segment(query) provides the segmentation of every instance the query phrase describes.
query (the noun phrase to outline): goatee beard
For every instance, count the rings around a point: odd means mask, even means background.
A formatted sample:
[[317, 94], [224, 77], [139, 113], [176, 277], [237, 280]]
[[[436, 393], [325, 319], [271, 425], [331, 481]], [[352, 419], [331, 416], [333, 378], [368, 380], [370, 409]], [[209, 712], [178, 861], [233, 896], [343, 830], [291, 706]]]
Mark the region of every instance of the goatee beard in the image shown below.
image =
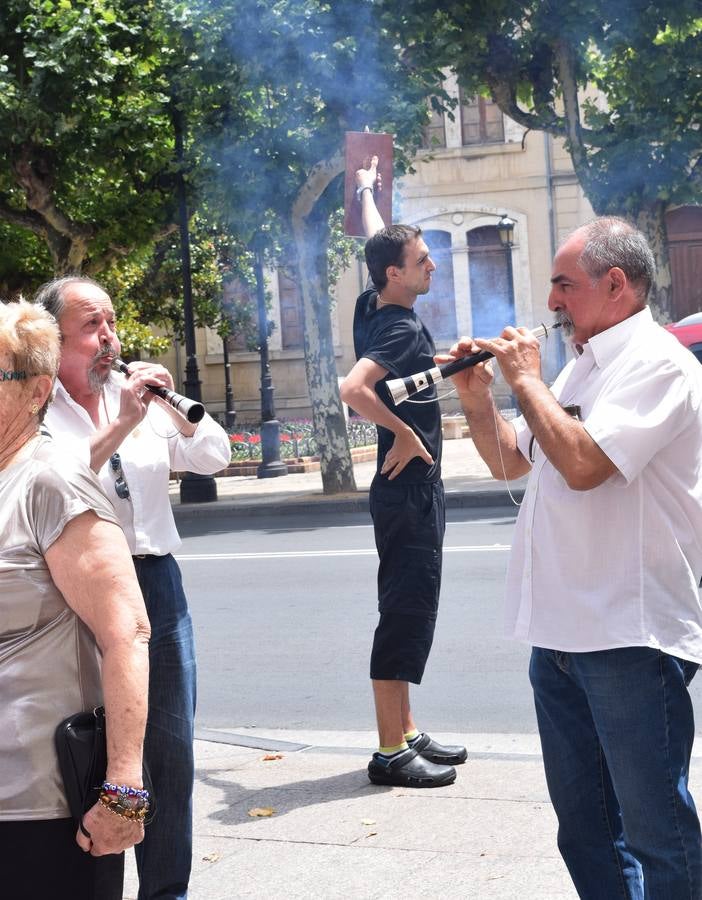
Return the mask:
[[101, 372], [91, 368], [88, 373], [88, 384], [93, 394], [98, 395], [100, 394], [104, 386], [109, 379], [110, 371]]
[[114, 359], [117, 355], [117, 350], [111, 345], [105, 345], [94, 357], [88, 370], [88, 382], [90, 389], [95, 395], [99, 395], [109, 379], [111, 371], [110, 369], [105, 370], [97, 369], [97, 364], [105, 358]]

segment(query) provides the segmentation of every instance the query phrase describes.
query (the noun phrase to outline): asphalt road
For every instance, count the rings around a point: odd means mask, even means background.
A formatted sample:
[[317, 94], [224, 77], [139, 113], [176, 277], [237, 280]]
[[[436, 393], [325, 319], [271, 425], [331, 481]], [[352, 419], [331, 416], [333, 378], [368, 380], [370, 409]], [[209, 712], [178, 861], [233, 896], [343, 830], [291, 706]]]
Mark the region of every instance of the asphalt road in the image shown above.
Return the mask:
[[[375, 727], [368, 675], [368, 654], [377, 618], [375, 581], [377, 560], [367, 513], [318, 516], [253, 517], [246, 521], [215, 519], [194, 521], [180, 528], [184, 541], [178, 554], [195, 625], [198, 659], [198, 726], [211, 729], [282, 729], [286, 731], [373, 731]], [[413, 707], [420, 726], [439, 732], [531, 735], [536, 729], [527, 672], [529, 647], [502, 637], [502, 593], [514, 514], [485, 516], [484, 511], [449, 510], [440, 611], [434, 644], [423, 683], [412, 691]], [[702, 718], [702, 675], [692, 683], [699, 722]]]
[[[251, 518], [245, 527], [220, 521], [198, 522], [181, 529], [185, 538], [179, 556], [195, 625], [198, 656], [198, 726], [210, 728], [246, 727], [325, 730], [374, 730], [374, 722], [368, 675], [368, 654], [377, 618], [375, 581], [377, 561], [368, 515], [349, 514], [326, 517]], [[529, 648], [501, 638], [501, 595], [513, 518], [472, 518], [470, 512], [451, 512], [445, 547], [441, 606], [434, 645], [423, 684], [413, 691], [413, 705], [419, 721], [439, 732], [534, 732], [535, 725], [526, 673]]]

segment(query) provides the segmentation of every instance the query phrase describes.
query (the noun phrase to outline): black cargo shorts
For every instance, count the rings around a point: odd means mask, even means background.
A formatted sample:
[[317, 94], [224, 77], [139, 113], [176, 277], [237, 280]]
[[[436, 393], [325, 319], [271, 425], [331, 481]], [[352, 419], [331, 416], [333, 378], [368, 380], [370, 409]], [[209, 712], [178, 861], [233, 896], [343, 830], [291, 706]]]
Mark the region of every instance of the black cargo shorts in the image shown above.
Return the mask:
[[398, 484], [376, 475], [370, 490], [370, 506], [379, 558], [378, 581], [378, 605], [380, 620], [375, 633], [371, 658], [371, 679], [400, 680], [420, 683], [433, 639], [440, 589], [443, 539], [445, 531], [445, 501], [442, 483]]

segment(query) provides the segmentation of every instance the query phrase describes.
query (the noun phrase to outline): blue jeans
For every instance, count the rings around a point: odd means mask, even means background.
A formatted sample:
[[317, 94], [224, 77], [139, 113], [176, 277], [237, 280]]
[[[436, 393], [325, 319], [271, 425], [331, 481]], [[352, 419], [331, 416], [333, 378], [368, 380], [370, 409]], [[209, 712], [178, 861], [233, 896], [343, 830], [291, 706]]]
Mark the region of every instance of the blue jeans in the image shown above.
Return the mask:
[[149, 693], [149, 705], [144, 754], [156, 801], [156, 816], [146, 828], [143, 842], [135, 847], [135, 851], [139, 880], [139, 900], [182, 900], [187, 897], [192, 857], [192, 798], [194, 779], [193, 737], [196, 696], [196, 671], [193, 632], [179, 568], [172, 555], [135, 557], [134, 564], [151, 625]]
[[687, 783], [694, 732], [693, 710], [687, 688], [698, 666], [650, 648], [634, 647], [584, 653], [566, 653], [534, 647], [532, 651], [530, 669], [548, 788], [558, 819], [558, 845], [580, 897], [584, 900], [700, 900], [702, 896], [702, 851], [699, 820]]

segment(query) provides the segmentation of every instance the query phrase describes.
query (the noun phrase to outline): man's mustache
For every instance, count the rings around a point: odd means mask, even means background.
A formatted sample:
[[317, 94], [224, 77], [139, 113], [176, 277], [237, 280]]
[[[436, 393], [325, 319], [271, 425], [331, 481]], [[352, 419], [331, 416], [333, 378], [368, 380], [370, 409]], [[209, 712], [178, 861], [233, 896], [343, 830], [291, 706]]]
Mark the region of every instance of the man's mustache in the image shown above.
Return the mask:
[[572, 333], [574, 326], [572, 320], [567, 313], [561, 310], [557, 310], [555, 315], [556, 323], [562, 327], [565, 334]]
[[107, 343], [96, 353], [91, 362], [91, 366], [93, 366], [104, 359], [108, 358], [112, 359], [117, 358], [118, 352], [115, 346], [111, 343]]

